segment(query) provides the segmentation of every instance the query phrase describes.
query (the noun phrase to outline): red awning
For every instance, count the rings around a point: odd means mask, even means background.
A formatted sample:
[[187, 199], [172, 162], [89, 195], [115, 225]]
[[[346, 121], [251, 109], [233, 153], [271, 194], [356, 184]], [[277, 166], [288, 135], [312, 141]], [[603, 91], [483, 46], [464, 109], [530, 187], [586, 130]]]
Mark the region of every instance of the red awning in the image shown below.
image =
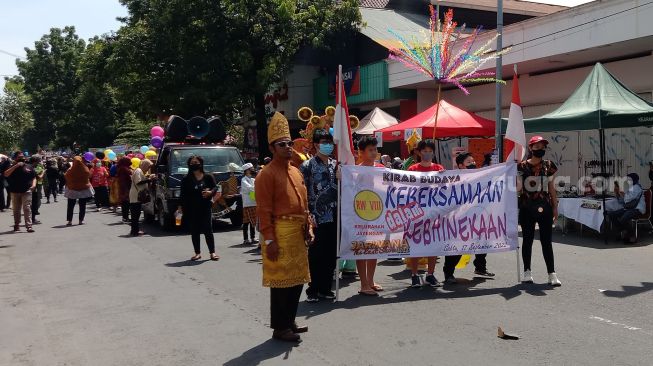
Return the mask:
[[[436, 132], [436, 138], [459, 137], [464, 137], [495, 136], [495, 122], [463, 110], [441, 99]], [[434, 105], [423, 112], [399, 124], [382, 129], [378, 131], [383, 133], [383, 141], [389, 141], [404, 140], [404, 130], [422, 129], [421, 135], [422, 139], [431, 139], [433, 135], [433, 130], [436, 111], [436, 105]]]

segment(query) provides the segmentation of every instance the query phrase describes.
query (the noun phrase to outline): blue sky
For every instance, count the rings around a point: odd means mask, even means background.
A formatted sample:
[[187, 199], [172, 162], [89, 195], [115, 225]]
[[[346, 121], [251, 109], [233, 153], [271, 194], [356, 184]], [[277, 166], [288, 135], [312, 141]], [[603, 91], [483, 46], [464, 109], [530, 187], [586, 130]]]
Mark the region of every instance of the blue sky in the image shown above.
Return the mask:
[[[121, 6], [117, 0], [1, 0], [0, 11], [0, 76], [0, 89], [4, 84], [4, 75], [13, 75], [17, 73], [15, 65], [15, 57], [3, 53], [3, 51], [15, 55], [24, 56], [24, 47], [33, 47], [34, 42], [53, 27], [63, 27], [67, 25], [74, 25], [80, 38], [86, 39], [118, 29], [120, 24], [115, 18], [126, 14], [125, 8]], [[542, 0], [541, 2], [573, 6], [591, 1], [592, 0]]]

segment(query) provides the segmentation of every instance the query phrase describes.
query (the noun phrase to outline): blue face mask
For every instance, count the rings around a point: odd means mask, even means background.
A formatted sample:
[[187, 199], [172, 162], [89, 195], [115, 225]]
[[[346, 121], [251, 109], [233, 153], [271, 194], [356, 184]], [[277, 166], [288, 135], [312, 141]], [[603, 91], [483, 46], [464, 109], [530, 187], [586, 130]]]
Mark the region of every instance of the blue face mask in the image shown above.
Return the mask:
[[328, 155], [327, 156], [331, 155], [334, 149], [334, 145], [329, 143], [320, 143], [319, 146], [319, 152], [324, 155]]

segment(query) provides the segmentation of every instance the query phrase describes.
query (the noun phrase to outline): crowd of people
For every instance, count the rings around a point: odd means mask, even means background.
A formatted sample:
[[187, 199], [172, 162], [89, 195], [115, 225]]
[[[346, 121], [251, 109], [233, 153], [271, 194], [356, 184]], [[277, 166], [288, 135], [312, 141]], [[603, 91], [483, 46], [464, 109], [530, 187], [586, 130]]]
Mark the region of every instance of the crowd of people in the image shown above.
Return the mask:
[[[334, 156], [334, 139], [327, 129], [316, 129], [309, 140], [292, 141], [286, 118], [277, 112], [271, 120], [268, 129], [268, 144], [273, 156], [260, 168], [249, 162], [238, 168], [244, 173], [239, 183], [242, 200], [243, 245], [258, 245], [262, 256], [263, 286], [270, 288], [272, 338], [293, 342], [301, 341], [300, 334], [308, 331], [308, 327], [298, 325], [295, 320], [299, 299], [306, 283], [306, 302], [311, 303], [335, 299], [332, 284], [337, 262], [337, 228], [339, 166]], [[18, 150], [11, 158], [0, 156], [0, 178], [10, 197], [4, 198], [4, 189], [0, 190], [0, 211], [12, 207], [14, 216], [14, 232], [20, 231], [23, 218], [27, 232], [33, 232], [42, 198], [46, 197], [46, 204], [62, 195], [67, 199], [66, 221], [69, 227], [73, 224], [74, 208], [78, 205], [78, 224], [83, 226], [88, 201], [92, 198], [97, 210], [121, 211], [123, 221], [130, 224], [130, 236], [143, 236], [139, 223], [143, 204], [149, 201], [147, 186], [157, 179], [150, 171], [153, 163], [144, 158], [136, 168], [128, 157], [122, 157], [115, 162], [99, 158], [89, 161], [77, 156], [72, 158], [32, 156], [28, 159]], [[522, 259], [524, 268], [522, 282], [534, 283], [531, 264], [532, 248], [537, 224], [550, 286], [562, 286], [555, 270], [552, 240], [552, 227], [558, 215], [556, 190], [552, 183], [558, 167], [553, 162], [544, 158], [549, 141], [536, 135], [528, 143], [529, 157], [518, 163], [518, 220], [523, 232]], [[175, 215], [190, 231], [194, 254], [190, 260], [201, 260], [201, 235], [205, 238], [210, 260], [218, 261], [212, 223], [212, 207], [221, 197], [221, 188], [212, 175], [204, 170], [204, 159], [200, 156], [191, 156], [187, 162], [188, 173], [182, 180], [180, 190], [180, 204]], [[359, 164], [363, 166], [400, 169], [415, 172], [440, 172], [446, 169], [435, 161], [436, 146], [433, 141], [412, 139], [408, 144], [410, 155], [405, 161], [378, 154], [376, 138], [365, 135], [357, 141]], [[628, 237], [628, 222], [644, 212], [643, 190], [635, 173], [627, 175], [633, 184], [625, 193], [615, 186], [615, 194], [622, 202], [623, 208], [609, 214], [622, 239]], [[437, 257], [404, 259], [411, 274], [410, 288], [443, 286], [436, 276]], [[374, 297], [384, 290], [374, 279], [377, 259], [365, 259], [343, 264], [341, 269], [357, 273], [360, 281], [359, 295]], [[461, 259], [461, 255], [445, 256], [442, 270], [445, 284], [456, 285], [455, 270]], [[491, 164], [488, 156], [479, 167], [471, 153], [460, 153], [455, 160], [456, 169], [476, 169]], [[483, 277], [495, 277], [488, 269], [487, 254], [476, 254], [473, 262], [474, 274]], [[426, 269], [424, 278], [419, 274], [422, 267]], [[653, 164], [648, 177], [653, 180]], [[539, 183], [536, 188], [529, 185], [534, 181]], [[255, 236], [260, 231], [260, 243]]]

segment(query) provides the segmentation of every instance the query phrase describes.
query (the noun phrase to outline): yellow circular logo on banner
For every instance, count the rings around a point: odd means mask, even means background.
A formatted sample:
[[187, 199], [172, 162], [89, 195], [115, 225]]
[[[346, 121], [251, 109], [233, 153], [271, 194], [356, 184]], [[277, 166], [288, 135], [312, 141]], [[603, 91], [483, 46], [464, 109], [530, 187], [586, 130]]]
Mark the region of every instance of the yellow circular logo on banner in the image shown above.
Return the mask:
[[354, 208], [357, 215], [362, 219], [368, 221], [373, 221], [379, 218], [383, 210], [383, 204], [381, 199], [379, 195], [373, 191], [367, 190], [359, 191], [354, 198]]

